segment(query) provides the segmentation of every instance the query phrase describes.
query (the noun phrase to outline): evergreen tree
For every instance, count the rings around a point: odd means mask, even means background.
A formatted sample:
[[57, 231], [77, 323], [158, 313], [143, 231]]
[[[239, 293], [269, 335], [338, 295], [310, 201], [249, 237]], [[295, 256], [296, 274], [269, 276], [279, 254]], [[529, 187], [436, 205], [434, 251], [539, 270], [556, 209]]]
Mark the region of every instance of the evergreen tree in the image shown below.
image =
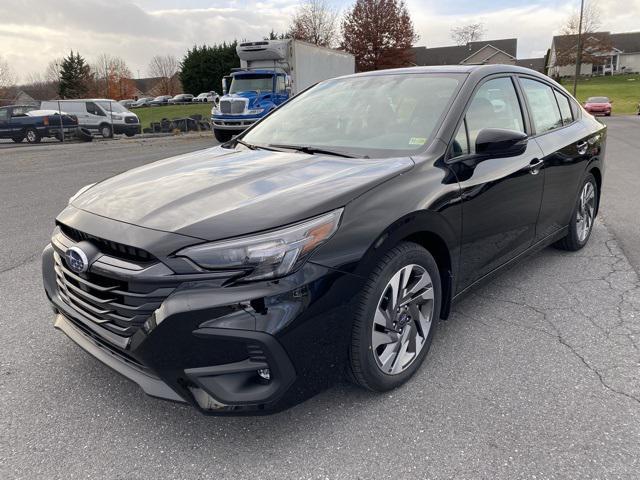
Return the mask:
[[74, 54], [72, 50], [67, 58], [66, 56], [62, 61], [60, 69], [60, 79], [58, 91], [61, 98], [76, 98], [83, 97], [87, 93], [89, 86], [89, 81], [91, 77], [90, 68], [86, 63], [83, 57], [78, 53]]
[[236, 42], [217, 44], [212, 46], [204, 45], [200, 46], [195, 46], [187, 52], [181, 63], [181, 70], [180, 77], [184, 91], [196, 95], [203, 92], [214, 91], [221, 93], [221, 84], [223, 76], [228, 75], [232, 68], [238, 68], [240, 64], [239, 58], [236, 53], [237, 40]]

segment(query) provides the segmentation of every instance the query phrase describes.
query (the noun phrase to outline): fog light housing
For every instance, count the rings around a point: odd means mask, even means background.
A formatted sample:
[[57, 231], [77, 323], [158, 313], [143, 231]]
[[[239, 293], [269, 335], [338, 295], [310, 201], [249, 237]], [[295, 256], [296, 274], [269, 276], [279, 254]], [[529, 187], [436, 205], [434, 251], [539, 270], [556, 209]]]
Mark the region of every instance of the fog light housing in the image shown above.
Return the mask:
[[265, 368], [263, 369], [261, 369], [257, 370], [257, 373], [259, 377], [260, 377], [267, 382], [271, 380], [270, 368]]

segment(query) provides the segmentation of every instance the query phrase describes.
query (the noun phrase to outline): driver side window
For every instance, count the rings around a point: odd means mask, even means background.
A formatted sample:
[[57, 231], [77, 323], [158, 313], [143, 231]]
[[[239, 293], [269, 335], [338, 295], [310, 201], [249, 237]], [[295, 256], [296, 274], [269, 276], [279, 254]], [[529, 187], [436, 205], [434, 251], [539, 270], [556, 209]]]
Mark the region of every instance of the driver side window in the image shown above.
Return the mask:
[[475, 144], [479, 131], [485, 128], [496, 128], [513, 130], [525, 133], [522, 111], [512, 80], [508, 77], [491, 79], [486, 82], [477, 90], [454, 139], [450, 151], [450, 159], [468, 153], [475, 154]]

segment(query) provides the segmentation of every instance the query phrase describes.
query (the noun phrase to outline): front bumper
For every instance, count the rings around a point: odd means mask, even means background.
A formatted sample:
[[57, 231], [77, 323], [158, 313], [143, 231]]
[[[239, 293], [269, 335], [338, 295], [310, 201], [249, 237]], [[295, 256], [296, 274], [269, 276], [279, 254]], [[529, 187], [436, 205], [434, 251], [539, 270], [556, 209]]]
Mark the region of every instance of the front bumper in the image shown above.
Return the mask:
[[[187, 402], [206, 414], [262, 414], [285, 409], [324, 389], [343, 373], [340, 367], [346, 357], [350, 328], [348, 300], [357, 286], [356, 277], [309, 263], [295, 274], [279, 281], [220, 288], [207, 282], [187, 282], [176, 288], [137, 332], [127, 339], [115, 335], [71, 305], [60, 295], [54, 258], [54, 248], [50, 245], [43, 251], [43, 274], [46, 293], [56, 313], [55, 326], [90, 354], [137, 384], [149, 395], [169, 400]], [[271, 380], [265, 381], [257, 372], [269, 368]]]
[[223, 130], [243, 130], [249, 127], [262, 118], [260, 117], [232, 116], [211, 116], [211, 121], [214, 129]]
[[113, 124], [113, 130], [115, 134], [126, 134], [133, 135], [141, 133], [141, 126], [139, 123], [135, 124], [128, 124]]

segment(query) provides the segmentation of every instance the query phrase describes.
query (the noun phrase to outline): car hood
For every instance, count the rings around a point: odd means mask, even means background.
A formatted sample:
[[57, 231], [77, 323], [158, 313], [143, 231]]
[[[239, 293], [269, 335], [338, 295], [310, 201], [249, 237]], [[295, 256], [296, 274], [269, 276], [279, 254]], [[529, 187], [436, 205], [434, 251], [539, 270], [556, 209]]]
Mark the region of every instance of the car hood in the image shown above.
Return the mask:
[[72, 201], [74, 207], [105, 217], [149, 228], [211, 240], [220, 239], [265, 230], [301, 220], [340, 207], [370, 188], [413, 167], [413, 161], [408, 157], [392, 159], [356, 159], [289, 152], [276, 152], [264, 150], [235, 150], [216, 147], [167, 159], [134, 169], [101, 182]]

